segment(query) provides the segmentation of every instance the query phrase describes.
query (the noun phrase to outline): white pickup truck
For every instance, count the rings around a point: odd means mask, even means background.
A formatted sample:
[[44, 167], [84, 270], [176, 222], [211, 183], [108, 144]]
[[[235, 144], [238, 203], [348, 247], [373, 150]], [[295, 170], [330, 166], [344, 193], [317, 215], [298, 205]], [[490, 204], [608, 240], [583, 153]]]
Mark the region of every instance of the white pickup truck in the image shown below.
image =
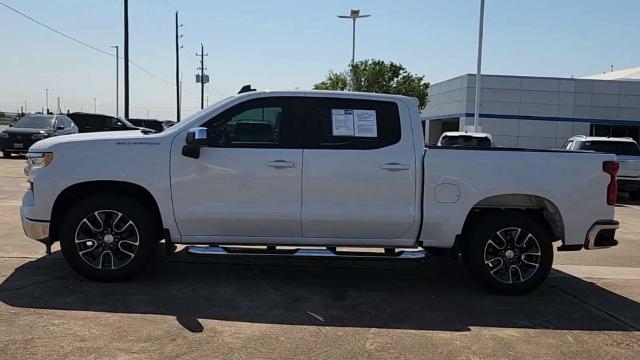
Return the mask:
[[[226, 98], [156, 135], [135, 131], [78, 134], [41, 140], [30, 148], [25, 172], [31, 185], [23, 197], [21, 209], [22, 225], [27, 236], [49, 245], [58, 240], [67, 263], [84, 277], [104, 281], [125, 280], [141, 270], [159, 241], [188, 245], [188, 254], [239, 254], [291, 256], [365, 256], [413, 258], [449, 252], [460, 255], [473, 276], [490, 289], [502, 293], [522, 293], [537, 287], [549, 273], [553, 259], [553, 243], [557, 241], [560, 251], [614, 247], [618, 222], [613, 220], [618, 165], [614, 155], [582, 152], [495, 148], [425, 147], [417, 100], [401, 96], [344, 92], [292, 91], [288, 92], [251, 92]], [[372, 253], [348, 252], [345, 248], [385, 249]], [[260, 251], [239, 245], [260, 245]]]

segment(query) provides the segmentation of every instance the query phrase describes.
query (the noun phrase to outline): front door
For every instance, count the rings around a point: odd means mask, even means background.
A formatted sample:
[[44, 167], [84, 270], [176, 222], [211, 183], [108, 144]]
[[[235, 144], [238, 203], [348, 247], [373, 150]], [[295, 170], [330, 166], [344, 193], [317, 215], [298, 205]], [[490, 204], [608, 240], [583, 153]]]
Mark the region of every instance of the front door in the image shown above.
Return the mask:
[[208, 129], [208, 146], [202, 148], [198, 160], [181, 156], [181, 149], [185, 142], [183, 133], [175, 139], [172, 151], [171, 184], [175, 215], [180, 234], [196, 241], [198, 236], [207, 237], [215, 236], [232, 237], [301, 237], [301, 184], [302, 166], [301, 129], [303, 111], [302, 102], [294, 97], [267, 97], [246, 101], [230, 108], [201, 125]]

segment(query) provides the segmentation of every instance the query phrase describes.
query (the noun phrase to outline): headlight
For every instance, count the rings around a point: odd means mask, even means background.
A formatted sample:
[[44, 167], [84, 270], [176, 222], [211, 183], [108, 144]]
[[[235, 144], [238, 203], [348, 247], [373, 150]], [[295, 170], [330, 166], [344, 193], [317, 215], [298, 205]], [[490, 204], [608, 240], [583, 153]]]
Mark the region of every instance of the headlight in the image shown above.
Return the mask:
[[45, 133], [36, 133], [38, 134], [33, 134], [31, 137], [31, 139], [38, 140], [43, 139], [49, 136]]
[[43, 153], [27, 153], [27, 159], [28, 167], [31, 169], [39, 168], [48, 166], [53, 160], [53, 153], [49, 152]]
[[9, 137], [7, 133], [1, 132], [0, 133], [0, 138], [5, 138], [5, 139]]

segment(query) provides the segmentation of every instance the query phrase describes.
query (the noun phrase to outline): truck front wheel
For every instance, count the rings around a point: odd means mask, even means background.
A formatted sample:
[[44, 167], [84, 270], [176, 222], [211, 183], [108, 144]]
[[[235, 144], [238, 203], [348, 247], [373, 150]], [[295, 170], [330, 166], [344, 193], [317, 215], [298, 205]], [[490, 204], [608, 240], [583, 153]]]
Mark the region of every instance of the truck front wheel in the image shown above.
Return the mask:
[[60, 227], [60, 240], [62, 253], [69, 266], [86, 278], [99, 281], [118, 281], [127, 279], [139, 272], [153, 254], [157, 244], [157, 227], [148, 211], [138, 202], [134, 199], [117, 194], [97, 194], [81, 201], [71, 208], [65, 216]]
[[552, 234], [537, 220], [522, 213], [516, 212], [489, 212], [480, 216], [466, 233], [463, 251], [463, 260], [471, 275], [479, 281], [492, 292], [514, 295], [529, 292], [541, 284], [549, 274], [553, 260]]

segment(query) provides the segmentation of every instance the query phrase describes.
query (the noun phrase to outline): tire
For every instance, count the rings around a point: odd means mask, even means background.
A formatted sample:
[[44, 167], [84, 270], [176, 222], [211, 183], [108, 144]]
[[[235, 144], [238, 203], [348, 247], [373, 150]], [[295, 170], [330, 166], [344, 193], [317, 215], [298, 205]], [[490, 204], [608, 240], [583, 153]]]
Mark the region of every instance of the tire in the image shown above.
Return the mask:
[[3, 158], [11, 158], [11, 153], [9, 152], [3, 151], [2, 154]]
[[636, 191], [629, 192], [629, 195], [630, 199], [635, 200], [640, 200], [640, 190], [636, 190]]
[[84, 277], [92, 280], [108, 282], [127, 280], [140, 272], [154, 253], [159, 239], [158, 227], [155, 223], [151, 214], [137, 200], [117, 194], [110, 194], [104, 193], [91, 196], [82, 200], [70, 209], [63, 219], [59, 231], [59, 236], [63, 255], [70, 267]]
[[491, 292], [508, 295], [515, 295], [527, 293], [539, 286], [547, 277], [551, 269], [554, 254], [552, 244], [553, 237], [550, 231], [539, 221], [520, 212], [489, 212], [480, 216], [465, 234], [463, 252], [463, 260], [471, 275], [482, 284]]

